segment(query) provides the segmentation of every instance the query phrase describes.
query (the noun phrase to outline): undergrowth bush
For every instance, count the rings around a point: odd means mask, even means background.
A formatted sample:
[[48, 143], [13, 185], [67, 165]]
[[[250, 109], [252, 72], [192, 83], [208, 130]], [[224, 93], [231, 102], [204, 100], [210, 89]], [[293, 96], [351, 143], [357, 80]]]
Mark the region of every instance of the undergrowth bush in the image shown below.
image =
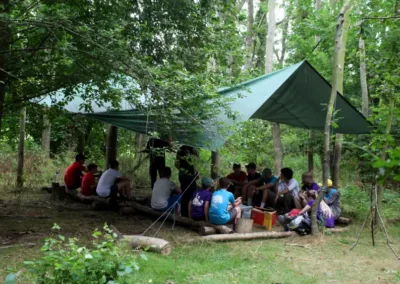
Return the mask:
[[[23, 262], [27, 267], [29, 279], [41, 284], [62, 283], [85, 284], [92, 283], [126, 283], [127, 277], [139, 269], [136, 256], [125, 252], [123, 248], [116, 244], [116, 235], [105, 224], [103, 233], [96, 230], [93, 234], [93, 245], [91, 249], [84, 246], [79, 246], [77, 238], [67, 238], [59, 234], [56, 238], [45, 239], [45, 245], [41, 248], [42, 254], [41, 259], [30, 261]], [[61, 229], [55, 224], [53, 229], [58, 230]], [[147, 258], [144, 254], [140, 257]]]

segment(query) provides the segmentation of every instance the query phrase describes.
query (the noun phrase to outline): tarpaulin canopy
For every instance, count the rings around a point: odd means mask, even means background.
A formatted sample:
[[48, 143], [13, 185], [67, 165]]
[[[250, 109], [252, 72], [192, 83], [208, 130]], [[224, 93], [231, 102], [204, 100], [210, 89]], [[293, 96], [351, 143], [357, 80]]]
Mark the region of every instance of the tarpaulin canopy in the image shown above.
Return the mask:
[[[125, 106], [123, 110], [109, 111], [97, 109], [93, 112], [85, 114], [97, 119], [113, 125], [145, 134], [153, 132], [162, 132], [167, 133], [180, 143], [215, 150], [221, 147], [232, 132], [232, 130], [222, 131], [243, 121], [256, 118], [307, 129], [324, 130], [328, 102], [330, 97], [331, 86], [306, 60], [270, 74], [262, 76], [233, 87], [220, 89], [218, 92], [229, 100], [228, 107], [235, 117], [226, 114], [224, 110], [214, 119], [207, 121], [198, 121], [187, 116], [179, 110], [172, 114], [174, 119], [164, 119], [158, 115], [156, 108], [152, 111], [129, 109]], [[365, 134], [371, 131], [372, 126], [361, 113], [342, 96], [339, 92], [335, 104], [335, 126], [333, 132], [348, 134]], [[74, 112], [81, 112], [75, 107], [78, 103], [71, 102], [65, 109]], [[189, 127], [198, 124], [195, 128]]]

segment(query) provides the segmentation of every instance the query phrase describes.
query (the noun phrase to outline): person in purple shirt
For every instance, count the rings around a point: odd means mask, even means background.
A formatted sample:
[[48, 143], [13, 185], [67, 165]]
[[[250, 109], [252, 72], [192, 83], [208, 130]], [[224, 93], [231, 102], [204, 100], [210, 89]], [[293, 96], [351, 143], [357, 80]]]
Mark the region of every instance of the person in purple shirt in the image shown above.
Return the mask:
[[[323, 206], [327, 209], [325, 211], [321, 210], [321, 205], [318, 207], [317, 212], [317, 219], [321, 221], [324, 221], [324, 226], [328, 228], [333, 228], [334, 226], [334, 217], [329, 207], [330, 206]], [[298, 215], [301, 215], [307, 212], [310, 213], [310, 217], [311, 215], [311, 210], [316, 198], [316, 191], [312, 191], [310, 190], [306, 192], [307, 205], [300, 211]], [[320, 201], [323, 202], [325, 201]]]
[[193, 194], [188, 206], [189, 217], [196, 221], [208, 221], [208, 214], [210, 203], [212, 196], [212, 192], [211, 194], [210, 189], [213, 184], [213, 180], [207, 177], [203, 177], [201, 182], [202, 186], [201, 189], [196, 190]]
[[320, 186], [315, 182], [313, 178], [313, 174], [311, 172], [307, 172], [302, 174], [302, 185], [301, 190], [299, 194], [300, 202], [303, 208], [304, 207], [307, 205], [307, 202], [305, 194], [308, 191], [313, 191], [318, 192], [320, 188]]

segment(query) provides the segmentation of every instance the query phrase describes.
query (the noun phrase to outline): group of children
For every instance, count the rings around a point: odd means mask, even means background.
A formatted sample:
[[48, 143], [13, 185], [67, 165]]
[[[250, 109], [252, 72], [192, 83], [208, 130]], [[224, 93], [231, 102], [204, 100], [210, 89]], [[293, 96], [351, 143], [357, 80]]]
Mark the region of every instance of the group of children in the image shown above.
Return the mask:
[[[233, 172], [226, 177], [220, 179], [217, 190], [213, 191], [213, 180], [207, 177], [201, 178], [201, 187], [193, 192], [187, 208], [189, 217], [196, 221], [205, 220], [217, 225], [236, 223], [241, 216], [241, 208], [242, 200], [249, 206], [266, 207], [275, 209], [279, 215], [278, 219], [287, 230], [291, 222], [298, 216], [309, 218], [312, 207], [320, 190], [320, 185], [314, 182], [312, 173], [303, 173], [301, 187], [293, 176], [293, 171], [289, 168], [283, 168], [279, 177], [274, 176], [271, 169], [267, 168], [260, 174], [253, 162], [246, 165], [247, 173], [241, 170], [240, 164], [233, 164]], [[167, 166], [162, 172], [162, 177], [156, 181], [153, 188], [151, 204], [152, 208], [158, 211], [164, 211], [175, 208], [179, 211], [179, 206], [182, 190], [170, 179], [172, 171]], [[334, 227], [334, 220], [340, 216], [340, 194], [332, 185], [329, 179], [327, 188], [317, 212], [317, 218], [327, 227]]]
[[[191, 164], [187, 162], [187, 156], [198, 157], [196, 153], [187, 149], [180, 149], [185, 152], [178, 153], [176, 166], [179, 171], [180, 188], [171, 180], [172, 170], [168, 167], [161, 168], [159, 179], [155, 181], [152, 189], [151, 206], [154, 210], [163, 212], [173, 208], [183, 215], [197, 221], [203, 220], [218, 225], [230, 223], [236, 224], [237, 220], [241, 217], [241, 207], [242, 201], [249, 206], [274, 208], [279, 216], [278, 221], [288, 230], [290, 225], [297, 216], [308, 217], [320, 189], [320, 185], [315, 182], [311, 173], [303, 173], [301, 187], [293, 175], [293, 171], [289, 168], [282, 168], [279, 177], [274, 176], [271, 169], [265, 168], [260, 174], [254, 162], [246, 165], [247, 173], [241, 170], [241, 164], [234, 164], [232, 173], [218, 181], [218, 189], [214, 191], [214, 184], [211, 178], [205, 177], [201, 178], [201, 187], [197, 189], [196, 182], [199, 176]], [[98, 171], [97, 164], [84, 165], [86, 157], [78, 153], [73, 164], [68, 167], [64, 177], [65, 186], [69, 189], [80, 189], [80, 194], [84, 196], [95, 196], [115, 199], [131, 200], [130, 180], [118, 171], [119, 163], [115, 160], [110, 162], [109, 168], [102, 174], [97, 183], [95, 175]], [[317, 218], [322, 221], [326, 227], [333, 227], [335, 219], [339, 217], [341, 212], [340, 203], [340, 195], [329, 179], [327, 189], [317, 212]]]
[[86, 168], [85, 163], [86, 158], [82, 153], [75, 156], [75, 162], [70, 165], [67, 169], [64, 176], [64, 183], [68, 190], [76, 190], [80, 188], [80, 194], [84, 197], [98, 196], [115, 200], [118, 198], [125, 200], [131, 200], [132, 198], [130, 184], [130, 180], [126, 177], [118, 170], [120, 164], [115, 160], [111, 161], [109, 167], [105, 172], [101, 174], [100, 178], [97, 183], [96, 176], [98, 172], [98, 165], [91, 163]]

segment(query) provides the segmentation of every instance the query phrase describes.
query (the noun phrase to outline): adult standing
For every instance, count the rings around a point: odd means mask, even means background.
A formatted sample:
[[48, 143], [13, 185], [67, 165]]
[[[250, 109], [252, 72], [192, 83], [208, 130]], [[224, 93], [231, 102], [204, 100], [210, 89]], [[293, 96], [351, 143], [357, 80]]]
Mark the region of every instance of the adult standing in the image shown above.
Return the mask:
[[196, 165], [199, 158], [199, 154], [197, 150], [193, 147], [185, 145], [182, 145], [179, 149], [176, 157], [175, 166], [179, 171], [179, 181], [181, 185], [182, 194], [181, 203], [181, 214], [184, 218], [189, 216], [188, 210], [188, 206], [190, 201], [193, 194], [197, 188], [196, 183], [196, 179], [198, 179], [198, 175], [196, 169]]
[[145, 151], [149, 153], [149, 158], [150, 162], [149, 167], [149, 173], [151, 181], [151, 188], [153, 189], [155, 183], [157, 179], [157, 171], [160, 177], [161, 177], [162, 172], [165, 167], [165, 150], [170, 147], [170, 143], [166, 141], [156, 138], [150, 138], [148, 141]]

